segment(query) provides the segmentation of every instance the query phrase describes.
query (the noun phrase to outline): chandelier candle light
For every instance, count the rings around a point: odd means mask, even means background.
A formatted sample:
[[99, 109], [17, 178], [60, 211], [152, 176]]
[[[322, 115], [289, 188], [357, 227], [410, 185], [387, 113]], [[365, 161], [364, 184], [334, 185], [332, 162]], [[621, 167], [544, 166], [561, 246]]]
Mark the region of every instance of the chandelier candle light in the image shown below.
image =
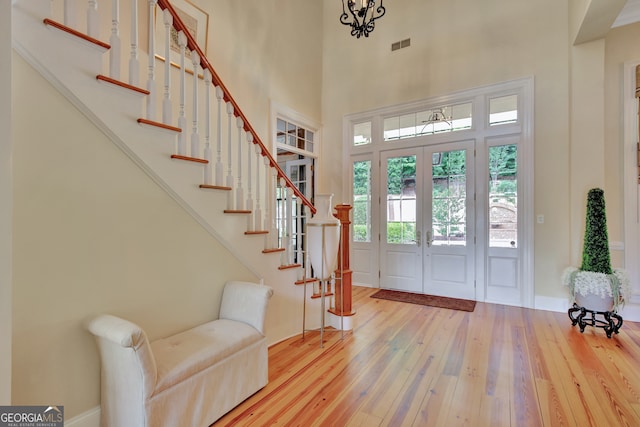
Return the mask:
[[[375, 21], [380, 18], [385, 14], [386, 10], [383, 5], [383, 0], [342, 0], [343, 7], [343, 11], [340, 17], [340, 23], [351, 27], [351, 35], [359, 38], [363, 35], [368, 38], [370, 32], [374, 31], [375, 25]], [[376, 7], [376, 1], [379, 1], [379, 5]]]
[[321, 335], [320, 339], [322, 347], [322, 343], [324, 328], [325, 306], [324, 290], [325, 286], [322, 284], [331, 280], [337, 265], [338, 252], [340, 241], [340, 221], [333, 216], [331, 204], [332, 194], [320, 194], [315, 196], [316, 214], [307, 222], [308, 254], [314, 272], [314, 276], [320, 281], [321, 297]]

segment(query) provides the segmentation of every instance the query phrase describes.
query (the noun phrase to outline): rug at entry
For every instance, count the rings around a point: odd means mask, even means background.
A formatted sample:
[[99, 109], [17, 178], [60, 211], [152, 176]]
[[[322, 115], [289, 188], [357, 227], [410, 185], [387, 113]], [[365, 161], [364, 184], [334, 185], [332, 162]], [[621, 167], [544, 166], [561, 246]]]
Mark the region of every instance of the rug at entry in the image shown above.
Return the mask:
[[385, 290], [383, 289], [371, 295], [372, 298], [382, 299], [416, 304], [463, 311], [473, 312], [477, 301], [421, 294], [391, 290]]

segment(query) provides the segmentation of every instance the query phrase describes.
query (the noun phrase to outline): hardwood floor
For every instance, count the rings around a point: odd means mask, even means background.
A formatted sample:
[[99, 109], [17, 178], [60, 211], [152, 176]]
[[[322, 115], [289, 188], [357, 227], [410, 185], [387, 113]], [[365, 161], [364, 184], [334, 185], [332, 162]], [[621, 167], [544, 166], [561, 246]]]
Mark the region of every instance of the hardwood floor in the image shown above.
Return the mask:
[[355, 287], [354, 306], [357, 311], [353, 332], [345, 333], [343, 341], [338, 331], [325, 332], [325, 349], [319, 349], [319, 332], [306, 332], [304, 341], [298, 336], [272, 346], [269, 351], [270, 382], [267, 386], [218, 421], [213, 426], [264, 426], [271, 425], [318, 426], [640, 426], [640, 324], [625, 321], [619, 333], [608, 340], [603, 330], [589, 327], [581, 334], [577, 326], [573, 327], [566, 313], [557, 313], [490, 304], [478, 303], [473, 313], [374, 299], [369, 297], [376, 289]]

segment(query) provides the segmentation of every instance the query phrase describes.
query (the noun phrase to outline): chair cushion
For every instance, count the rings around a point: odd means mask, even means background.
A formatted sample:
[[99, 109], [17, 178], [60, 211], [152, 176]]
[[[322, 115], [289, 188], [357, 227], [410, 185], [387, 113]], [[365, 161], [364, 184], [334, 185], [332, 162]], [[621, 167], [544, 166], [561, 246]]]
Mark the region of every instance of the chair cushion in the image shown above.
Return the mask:
[[151, 347], [156, 360], [157, 372], [157, 380], [154, 395], [184, 380], [221, 361], [243, 348], [264, 338], [256, 329], [244, 323], [232, 320], [219, 319], [198, 326], [194, 328], [172, 336], [152, 342]]

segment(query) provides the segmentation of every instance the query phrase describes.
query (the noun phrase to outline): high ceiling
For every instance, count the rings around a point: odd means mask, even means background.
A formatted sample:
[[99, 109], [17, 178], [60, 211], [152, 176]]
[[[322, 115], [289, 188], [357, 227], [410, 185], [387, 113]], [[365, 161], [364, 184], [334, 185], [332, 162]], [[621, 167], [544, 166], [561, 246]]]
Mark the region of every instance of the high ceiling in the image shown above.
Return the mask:
[[616, 27], [640, 21], [640, 0], [627, 0], [625, 5], [612, 27]]

